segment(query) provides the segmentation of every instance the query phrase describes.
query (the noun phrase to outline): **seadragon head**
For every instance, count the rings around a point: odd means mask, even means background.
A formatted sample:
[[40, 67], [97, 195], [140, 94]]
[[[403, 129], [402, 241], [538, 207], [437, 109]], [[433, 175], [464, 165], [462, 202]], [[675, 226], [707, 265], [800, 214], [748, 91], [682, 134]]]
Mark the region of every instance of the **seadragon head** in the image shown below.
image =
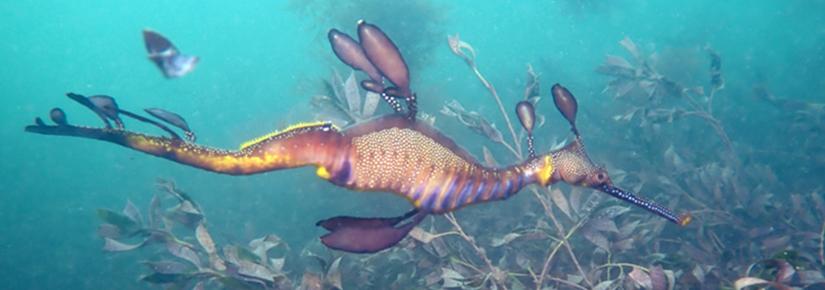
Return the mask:
[[577, 139], [560, 149], [551, 153], [556, 169], [553, 176], [555, 181], [561, 181], [573, 185], [587, 187], [596, 187], [604, 185], [613, 185], [609, 177], [607, 172], [604, 168], [593, 163], [585, 151], [580, 139]]
[[[557, 84], [552, 87], [555, 105], [560, 112], [571, 125], [571, 129], [575, 137], [574, 141], [559, 149], [538, 158], [550, 161], [545, 163], [552, 168], [547, 180], [540, 183], [544, 185], [559, 182], [563, 182], [571, 185], [592, 188], [598, 190], [621, 200], [637, 206], [677, 224], [684, 226], [691, 222], [691, 218], [689, 214], [676, 215], [669, 209], [660, 205], [637, 196], [633, 193], [620, 188], [614, 185], [606, 169], [595, 164], [587, 154], [575, 123], [577, 103], [573, 95], [565, 88]], [[517, 113], [523, 124], [529, 125], [533, 108], [521, 109], [517, 108]], [[528, 134], [533, 133], [528, 130]], [[532, 142], [528, 143], [532, 147]]]

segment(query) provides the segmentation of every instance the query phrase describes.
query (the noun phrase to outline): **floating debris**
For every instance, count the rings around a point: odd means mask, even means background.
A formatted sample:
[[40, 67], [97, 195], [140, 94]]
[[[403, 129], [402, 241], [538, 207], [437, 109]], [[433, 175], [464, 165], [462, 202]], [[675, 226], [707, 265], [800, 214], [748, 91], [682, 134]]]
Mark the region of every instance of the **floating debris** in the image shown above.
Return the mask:
[[186, 55], [179, 52], [172, 42], [162, 35], [149, 29], [144, 29], [143, 32], [144, 43], [147, 50], [149, 59], [158, 67], [166, 78], [176, 78], [184, 76], [194, 70], [199, 60], [199, 57]]

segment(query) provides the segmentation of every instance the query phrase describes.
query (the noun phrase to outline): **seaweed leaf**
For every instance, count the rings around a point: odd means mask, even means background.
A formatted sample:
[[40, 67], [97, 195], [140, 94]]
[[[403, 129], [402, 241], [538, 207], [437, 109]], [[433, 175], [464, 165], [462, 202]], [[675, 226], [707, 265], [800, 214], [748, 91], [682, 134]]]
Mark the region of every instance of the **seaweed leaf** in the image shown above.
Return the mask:
[[106, 238], [116, 239], [120, 237], [121, 237], [121, 233], [118, 227], [114, 225], [106, 223], [99, 225], [97, 232], [99, 236]]
[[540, 91], [541, 93], [540, 87], [539, 76], [535, 72], [532, 65], [528, 64], [527, 71], [527, 81], [525, 86], [524, 95], [524, 100], [531, 100], [540, 98]]
[[302, 281], [299, 287], [300, 290], [321, 290], [323, 284], [321, 279], [319, 275], [311, 272], [305, 272], [302, 277]]
[[[337, 70], [333, 70], [333, 73], [331, 78], [332, 80], [331, 82], [327, 82], [329, 88], [331, 88], [335, 98], [336, 98], [336, 103], [342, 105], [347, 103], [346, 93], [342, 91], [340, 87], [344, 87], [339, 84], [344, 84], [344, 81], [340, 75]], [[346, 108], [342, 106], [342, 109], [346, 110]]]
[[737, 279], [734, 283], [734, 289], [739, 290], [752, 286], [757, 286], [759, 287], [764, 286], [771, 285], [772, 283], [766, 280], [760, 278], [752, 277], [744, 277]]
[[194, 285], [196, 286], [193, 286], [192, 290], [204, 290], [205, 288], [205, 281], [199, 281]]
[[607, 55], [606, 58], [604, 65], [608, 66], [627, 70], [632, 72], [634, 69], [633, 65], [630, 64], [627, 60], [622, 57], [619, 56]]
[[610, 287], [617, 281], [615, 280], [608, 280], [606, 281], [602, 281], [592, 288], [594, 290], [605, 290], [610, 289]]
[[127, 198], [127, 202], [122, 212], [122, 213], [136, 224], [139, 226], [142, 225], [143, 221], [142, 215], [135, 205], [129, 200]]
[[666, 278], [665, 273], [661, 266], [656, 265], [650, 268], [649, 274], [651, 281], [651, 286], [652, 286], [651, 290], [664, 290], [668, 289], [667, 276]]
[[268, 258], [267, 252], [271, 249], [278, 246], [282, 243], [281, 239], [276, 235], [270, 234], [263, 237], [253, 240], [249, 242], [249, 246], [254, 254], [262, 261], [266, 261]]
[[358, 84], [354, 72], [350, 72], [350, 74], [346, 81], [343, 83], [344, 93], [348, 107], [350, 112], [359, 112], [361, 108], [361, 96], [359, 91]]
[[381, 100], [380, 95], [376, 93], [372, 92], [367, 92], [364, 100], [363, 109], [361, 115], [364, 118], [369, 118], [373, 116]]
[[110, 224], [118, 228], [121, 235], [130, 236], [134, 234], [139, 231], [140, 227], [137, 223], [127, 216], [123, 214], [119, 213], [106, 209], [98, 209], [97, 212], [99, 218], [106, 223]]
[[565, 197], [563, 192], [557, 188], [555, 188], [549, 192], [549, 194], [553, 202], [568, 218], [572, 219], [571, 211], [570, 206], [566, 197]]
[[610, 246], [608, 241], [606, 237], [602, 234], [596, 231], [590, 230], [586, 230], [582, 232], [582, 233], [585, 238], [586, 239], [598, 247], [606, 251], [610, 251]]
[[154, 229], [160, 229], [164, 226], [163, 222], [163, 218], [161, 206], [161, 200], [157, 194], [153, 194], [148, 211], [148, 218], [149, 226]]
[[627, 52], [634, 57], [637, 61], [641, 61], [642, 57], [636, 45], [630, 38], [626, 36], [626, 37], [619, 41], [619, 44], [626, 49]]
[[104, 238], [105, 243], [103, 249], [104, 251], [113, 252], [121, 252], [130, 251], [141, 247], [146, 244], [146, 240], [143, 241], [137, 244], [126, 244], [110, 238]]
[[724, 79], [722, 75], [721, 66], [721, 56], [713, 49], [709, 45], [704, 48], [708, 54], [710, 61], [710, 80], [711, 86], [715, 91], [721, 90], [725, 87], [725, 83]]
[[630, 211], [630, 207], [629, 206], [619, 205], [612, 205], [614, 206], [609, 206], [604, 208], [599, 211], [599, 215], [601, 218], [610, 219], [614, 219]]
[[686, 167], [683, 158], [676, 153], [672, 143], [664, 153], [664, 159], [668, 162], [672, 169], [679, 171], [684, 171]]
[[191, 263], [199, 269], [200, 269], [202, 265], [201, 261], [196, 252], [192, 249], [190, 245], [178, 241], [172, 240], [168, 240], [166, 244], [167, 251], [171, 254], [177, 257], [187, 261]]
[[457, 34], [453, 36], [448, 36], [448, 44], [452, 52], [456, 55], [462, 58], [467, 62], [470, 63], [474, 62], [476, 55], [475, 51], [471, 45], [465, 42], [460, 40], [459, 34]]
[[238, 274], [248, 277], [258, 279], [264, 281], [273, 281], [277, 274], [269, 270], [269, 269], [262, 265], [251, 262], [245, 260], [241, 260], [239, 264], [235, 264], [238, 266]]
[[285, 258], [270, 258], [270, 266], [273, 271], [278, 273], [283, 272], [283, 268], [285, 264]]
[[640, 222], [639, 220], [634, 220], [634, 221], [627, 223], [623, 225], [619, 228], [619, 235], [622, 237], [628, 237], [632, 235], [638, 226], [639, 226]]
[[615, 223], [612, 219], [606, 218], [593, 218], [588, 223], [588, 227], [590, 230], [603, 232], [614, 233], [618, 233], [619, 231]]
[[492, 141], [498, 143], [504, 142], [502, 133], [490, 122], [479, 113], [474, 111], [467, 111], [457, 100], [452, 100], [445, 103], [440, 112], [445, 115], [450, 117], [454, 117], [466, 127], [481, 135], [486, 137]]
[[509, 243], [522, 235], [515, 233], [510, 233], [508, 234], [507, 234], [501, 238], [493, 238], [491, 244], [491, 246], [496, 247], [500, 247]]
[[168, 274], [179, 274], [188, 272], [191, 268], [191, 267], [179, 262], [168, 260], [164, 260], [160, 261], [154, 261], [142, 262], [146, 265], [155, 273]]
[[462, 288], [466, 279], [463, 275], [451, 269], [447, 268], [441, 268], [442, 272], [441, 278], [443, 279], [442, 288]]
[[420, 228], [421, 227], [415, 227], [410, 231], [408, 235], [414, 239], [422, 243], [427, 244], [431, 242], [433, 240], [438, 237], [438, 236]]
[[491, 167], [498, 167], [498, 163], [496, 160], [494, 156], [491, 152], [486, 146], [482, 145], [482, 150], [485, 163], [486, 166]]
[[339, 289], [337, 290], [343, 289], [342, 282], [341, 272], [340, 268], [340, 264], [342, 257], [337, 257], [330, 266], [326, 274], [325, 284], [332, 289]]
[[210, 265], [214, 269], [220, 271], [226, 270], [225, 264], [223, 260], [218, 256], [215, 244], [211, 236], [207, 230], [203, 222], [198, 224], [195, 230], [195, 235], [196, 239], [204, 250], [207, 253]]
[[573, 212], [578, 215], [580, 213], [582, 204], [581, 203], [583, 192], [580, 188], [575, 188], [570, 191], [568, 200], [569, 202], [570, 207]]
[[205, 250], [207, 254], [215, 254], [216, 250], [214, 242], [205, 227], [203, 223], [199, 223], [195, 230], [195, 236], [201, 247]]
[[312, 97], [310, 104], [312, 105], [317, 112], [316, 119], [322, 119], [331, 121], [337, 126], [345, 126], [351, 123], [355, 120], [351, 114], [339, 103], [334, 98], [324, 95], [317, 95]]
[[187, 281], [193, 277], [189, 274], [171, 274], [157, 273], [154, 273], [141, 277], [140, 280], [146, 282], [154, 284], [163, 284], [182, 283]]

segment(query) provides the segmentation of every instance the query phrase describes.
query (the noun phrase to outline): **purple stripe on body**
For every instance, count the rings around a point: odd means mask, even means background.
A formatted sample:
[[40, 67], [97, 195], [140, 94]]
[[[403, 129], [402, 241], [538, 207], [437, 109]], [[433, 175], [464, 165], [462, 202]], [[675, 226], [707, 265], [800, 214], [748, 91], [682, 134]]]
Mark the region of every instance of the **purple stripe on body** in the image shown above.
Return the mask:
[[458, 196], [456, 204], [456, 207], [463, 205], [466, 203], [467, 196], [471, 190], [472, 190], [475, 185], [475, 183], [472, 179], [468, 179], [468, 180], [464, 185]]
[[428, 194], [425, 193], [424, 198], [423, 196], [424, 200], [421, 207], [428, 210], [433, 210], [435, 201], [438, 197], [438, 192], [440, 191], [440, 187], [436, 185], [433, 191]]
[[479, 180], [479, 185], [477, 189], [475, 194], [471, 196], [470, 200], [466, 203], [468, 204], [472, 204], [475, 203], [479, 196], [481, 196], [486, 186], [486, 180], [482, 180]]
[[417, 200], [421, 198], [421, 196], [420, 196], [426, 186], [426, 184], [422, 184], [424, 185], [420, 185], [414, 188], [411, 194], [411, 199], [413, 200]]
[[444, 192], [444, 197], [441, 201], [441, 203], [437, 205], [439, 210], [447, 209], [450, 205], [450, 197], [455, 194], [455, 187], [459, 180], [459, 179], [458, 175], [456, 177], [452, 179], [448, 187], [447, 188], [446, 192]]
[[489, 192], [489, 193], [482, 196], [482, 200], [485, 201], [489, 201], [492, 196], [497, 195], [496, 193], [499, 189], [500, 185], [500, 181], [494, 179], [493, 184], [494, 182], [493, 187]]
[[513, 183], [511, 179], [509, 177], [506, 181], [506, 185], [505, 189], [501, 194], [500, 198], [505, 198], [509, 197], [513, 186]]

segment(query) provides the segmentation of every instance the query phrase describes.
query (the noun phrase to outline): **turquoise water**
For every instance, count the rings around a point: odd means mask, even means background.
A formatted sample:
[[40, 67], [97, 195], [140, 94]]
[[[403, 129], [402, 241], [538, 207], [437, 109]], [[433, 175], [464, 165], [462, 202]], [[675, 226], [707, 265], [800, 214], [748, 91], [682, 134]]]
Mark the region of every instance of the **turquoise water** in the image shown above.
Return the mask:
[[[379, 25], [396, 41], [412, 65], [413, 89], [419, 92], [421, 111], [438, 116], [436, 126], [480, 158], [483, 139], [437, 111], [451, 98], [486, 116], [501, 129], [506, 128], [494, 102], [465, 65], [450, 52], [445, 36], [457, 34], [475, 48], [479, 66], [508, 105], [522, 98], [526, 65], [531, 63], [541, 76], [545, 96], [554, 82], [565, 84], [580, 99], [580, 126], [590, 144], [591, 156], [617, 169], [630, 159], [659, 159], [666, 145], [643, 152], [618, 144], [651, 137], [613, 120], [614, 115], [624, 113], [632, 105], [601, 93], [609, 78], [594, 72], [606, 54], [627, 56], [617, 42], [628, 36], [647, 51], [660, 51], [662, 71], [677, 81], [701, 85], [707, 83], [707, 61], [701, 48], [708, 44], [723, 56], [726, 87], [715, 102], [716, 114], [737, 148], [737, 155], [745, 164], [758, 163], [771, 167], [781, 184], [766, 185], [776, 201], [791, 194], [816, 192], [825, 178], [822, 145], [822, 127], [801, 131], [790, 130], [793, 117], [753, 97], [752, 87], [763, 83], [778, 97], [808, 102], [825, 102], [825, 1], [573, 1], [492, 2], [464, 1], [417, 1], [408, 5], [429, 7], [430, 12], [404, 17], [407, 6], [395, 8], [391, 1], [342, 4], [340, 9], [320, 1], [308, 4], [261, 1], [226, 2], [210, 1], [2, 1], [0, 86], [5, 96], [0, 107], [0, 161], [0, 285], [8, 289], [144, 289], [149, 285], [135, 280], [146, 269], [138, 264], [158, 251], [115, 254], [101, 252], [102, 239], [96, 235], [96, 208], [120, 209], [127, 199], [144, 209], [151, 198], [156, 178], [172, 179], [198, 201], [209, 219], [210, 229], [218, 243], [241, 243], [274, 232], [297, 251], [323, 233], [312, 224], [319, 219], [347, 213], [366, 216], [399, 214], [409, 208], [404, 200], [387, 194], [352, 193], [318, 180], [310, 168], [235, 178], [201, 171], [98, 142], [23, 133], [23, 127], [55, 106], [66, 110], [70, 123], [96, 125], [99, 120], [63, 96], [67, 92], [112, 95], [122, 108], [162, 107], [183, 115], [199, 136], [199, 143], [230, 149], [244, 141], [314, 116], [309, 98], [325, 92], [320, 81], [329, 78], [332, 68], [346, 71], [329, 49], [325, 34], [330, 27], [354, 34], [355, 20], [362, 17]], [[166, 80], [146, 58], [140, 31], [149, 27], [169, 37], [182, 51], [202, 58], [195, 71], [181, 79]], [[660, 143], [677, 143], [685, 157], [699, 165], [718, 159], [712, 152], [723, 150], [712, 130], [700, 122], [665, 124]], [[563, 138], [567, 127], [546, 99], [538, 109], [548, 115], [548, 123], [536, 140], [540, 151], [547, 148], [554, 136]], [[811, 159], [769, 153], [795, 148]], [[500, 162], [514, 162], [505, 149], [493, 147]], [[286, 262], [299, 283], [303, 264]], [[536, 205], [531, 196], [522, 195], [514, 203]], [[493, 203], [468, 210], [479, 212], [505, 204]], [[767, 193], [750, 183], [754, 195]], [[686, 209], [701, 210], [697, 205], [683, 203]], [[413, 283], [400, 286], [414, 289], [424, 287]], [[656, 168], [633, 165], [631, 170]], [[667, 196], [656, 198], [667, 205]]]

